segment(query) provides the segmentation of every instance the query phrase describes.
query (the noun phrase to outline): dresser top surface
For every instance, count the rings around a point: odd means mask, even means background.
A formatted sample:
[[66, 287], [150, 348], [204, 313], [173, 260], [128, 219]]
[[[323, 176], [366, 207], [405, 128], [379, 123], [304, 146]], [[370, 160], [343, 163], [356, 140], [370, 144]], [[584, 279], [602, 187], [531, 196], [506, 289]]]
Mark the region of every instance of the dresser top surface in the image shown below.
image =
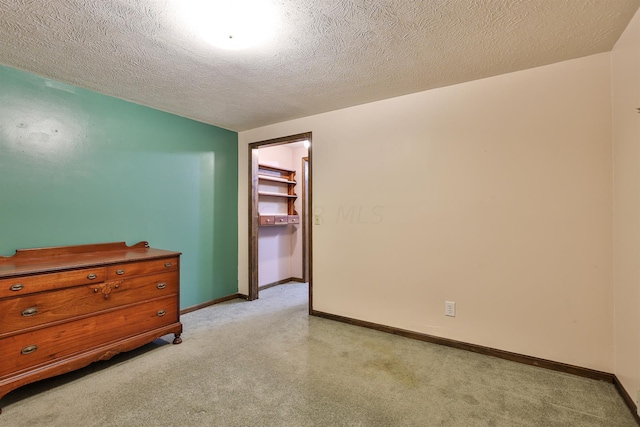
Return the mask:
[[46, 248], [27, 249], [17, 250], [15, 255], [7, 257], [0, 256], [0, 279], [14, 276], [34, 274], [89, 267], [172, 257], [181, 256], [179, 252], [150, 248], [147, 242], [142, 242], [128, 247], [125, 242]]

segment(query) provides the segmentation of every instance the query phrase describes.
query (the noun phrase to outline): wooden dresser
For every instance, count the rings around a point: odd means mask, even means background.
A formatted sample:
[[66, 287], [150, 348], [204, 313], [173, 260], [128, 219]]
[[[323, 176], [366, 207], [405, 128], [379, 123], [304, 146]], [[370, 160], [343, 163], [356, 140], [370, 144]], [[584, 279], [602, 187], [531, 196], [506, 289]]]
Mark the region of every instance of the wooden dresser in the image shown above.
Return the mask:
[[121, 352], [131, 350], [170, 333], [175, 334], [174, 345], [181, 342], [182, 325], [179, 319], [179, 261], [180, 253], [150, 248], [146, 241], [129, 247], [123, 242], [89, 245], [19, 250], [12, 257], [0, 257], [0, 399], [13, 389], [32, 382], [83, 367], [95, 361], [108, 359]]

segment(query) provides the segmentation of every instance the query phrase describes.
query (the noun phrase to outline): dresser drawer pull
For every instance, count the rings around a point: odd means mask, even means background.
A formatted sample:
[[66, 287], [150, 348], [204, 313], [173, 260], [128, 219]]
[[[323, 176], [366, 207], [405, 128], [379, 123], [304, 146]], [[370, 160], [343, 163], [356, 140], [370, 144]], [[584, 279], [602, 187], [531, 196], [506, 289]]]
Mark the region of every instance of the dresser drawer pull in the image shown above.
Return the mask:
[[10, 290], [13, 291], [19, 291], [23, 289], [24, 287], [24, 285], [19, 283], [20, 284], [15, 284], [10, 287]]
[[32, 308], [28, 308], [22, 311], [22, 313], [21, 313], [23, 317], [28, 317], [36, 315], [38, 313], [38, 309], [35, 307], [30, 307]]
[[157, 284], [157, 289], [164, 289], [166, 288], [166, 284], [165, 282], [161, 282]]
[[97, 277], [97, 275], [92, 273], [93, 274], [89, 274], [87, 277], [87, 279], [92, 280], [96, 279]]
[[164, 316], [166, 313], [166, 311], [164, 310], [160, 310], [157, 312], [157, 316], [160, 317]]
[[36, 345], [31, 345], [22, 349], [21, 352], [22, 355], [27, 355], [35, 352], [38, 348], [38, 346]]
[[172, 263], [171, 262], [167, 262], [164, 264], [166, 268], [170, 268], [172, 265]]
[[125, 272], [125, 270], [119, 269], [121, 270], [117, 270], [116, 273], [118, 275], [123, 275]]

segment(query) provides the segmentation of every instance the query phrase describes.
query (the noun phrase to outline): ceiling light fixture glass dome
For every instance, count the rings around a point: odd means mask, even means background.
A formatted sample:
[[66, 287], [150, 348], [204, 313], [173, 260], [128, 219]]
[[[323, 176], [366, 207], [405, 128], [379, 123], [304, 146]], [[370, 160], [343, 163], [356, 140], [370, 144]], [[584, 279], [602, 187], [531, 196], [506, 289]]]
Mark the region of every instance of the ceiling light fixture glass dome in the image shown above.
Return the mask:
[[244, 49], [262, 44], [274, 35], [278, 20], [272, 0], [181, 0], [184, 17], [206, 41], [215, 46], [223, 49], [234, 50]]

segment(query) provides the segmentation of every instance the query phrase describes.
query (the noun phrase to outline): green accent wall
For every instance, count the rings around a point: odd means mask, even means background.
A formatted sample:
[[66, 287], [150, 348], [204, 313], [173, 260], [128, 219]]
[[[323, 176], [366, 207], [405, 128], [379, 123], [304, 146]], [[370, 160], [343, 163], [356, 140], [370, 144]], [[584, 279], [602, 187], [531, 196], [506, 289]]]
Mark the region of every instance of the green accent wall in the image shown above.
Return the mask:
[[237, 292], [238, 259], [237, 230], [237, 194], [238, 182], [237, 133], [5, 67], [0, 67], [0, 255], [11, 256], [17, 248], [42, 247], [122, 241], [132, 244], [145, 240], [153, 247], [181, 252], [181, 307], [189, 307]]

